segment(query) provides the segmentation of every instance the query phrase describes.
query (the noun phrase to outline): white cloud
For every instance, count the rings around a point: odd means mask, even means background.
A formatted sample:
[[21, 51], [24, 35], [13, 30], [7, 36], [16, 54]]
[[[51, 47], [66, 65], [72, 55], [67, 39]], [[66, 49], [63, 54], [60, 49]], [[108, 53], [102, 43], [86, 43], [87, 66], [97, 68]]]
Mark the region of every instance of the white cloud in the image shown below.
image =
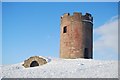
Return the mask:
[[94, 45], [94, 52], [95, 52], [98, 53], [96, 52], [100, 53], [101, 51], [102, 55], [104, 52], [104, 54], [108, 53], [108, 56], [111, 50], [112, 52], [111, 51], [112, 54], [110, 55], [115, 55], [115, 53], [118, 53], [118, 16], [115, 16], [113, 17], [107, 22], [103, 25], [95, 29], [94, 30], [94, 36], [99, 36], [96, 38], [97, 37], [93, 37], [95, 38]]

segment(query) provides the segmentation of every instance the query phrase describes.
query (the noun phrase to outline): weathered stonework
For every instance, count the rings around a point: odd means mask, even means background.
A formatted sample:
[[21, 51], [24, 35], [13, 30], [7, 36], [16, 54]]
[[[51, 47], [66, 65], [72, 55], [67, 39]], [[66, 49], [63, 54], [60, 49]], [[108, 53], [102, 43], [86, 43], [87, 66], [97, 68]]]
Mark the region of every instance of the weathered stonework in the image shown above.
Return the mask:
[[33, 56], [29, 58], [30, 59], [25, 60], [23, 65], [25, 68], [38, 66], [42, 65], [47, 63], [47, 61], [41, 57], [37, 56]]
[[63, 58], [93, 58], [93, 50], [92, 52], [93, 46], [93, 16], [92, 18], [91, 14], [87, 13], [84, 15], [81, 14], [83, 13], [74, 12], [73, 15], [71, 15], [68, 13], [64, 14], [61, 18], [60, 35], [60, 57]]

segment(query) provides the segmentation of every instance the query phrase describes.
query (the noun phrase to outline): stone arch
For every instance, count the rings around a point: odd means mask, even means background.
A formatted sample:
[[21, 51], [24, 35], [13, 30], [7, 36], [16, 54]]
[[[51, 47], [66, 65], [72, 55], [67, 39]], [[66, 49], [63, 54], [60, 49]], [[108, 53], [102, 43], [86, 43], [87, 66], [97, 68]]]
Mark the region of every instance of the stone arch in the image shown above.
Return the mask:
[[26, 68], [30, 67], [34, 67], [42, 65], [47, 63], [47, 62], [44, 58], [37, 56], [33, 56], [29, 58], [30, 59], [25, 60], [23, 66]]

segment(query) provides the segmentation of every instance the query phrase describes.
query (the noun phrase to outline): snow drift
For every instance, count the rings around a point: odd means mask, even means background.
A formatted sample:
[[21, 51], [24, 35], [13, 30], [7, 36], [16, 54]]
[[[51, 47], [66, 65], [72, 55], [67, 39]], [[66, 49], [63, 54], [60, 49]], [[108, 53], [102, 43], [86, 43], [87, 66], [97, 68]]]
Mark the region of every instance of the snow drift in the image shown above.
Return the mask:
[[13, 65], [0, 66], [0, 71], [3, 73], [0, 73], [0, 77], [3, 78], [118, 78], [118, 61], [102, 61], [90, 59], [68, 59], [52, 58], [46, 58], [48, 62], [47, 64], [35, 67], [25, 68], [21, 65], [24, 63], [13, 64]]

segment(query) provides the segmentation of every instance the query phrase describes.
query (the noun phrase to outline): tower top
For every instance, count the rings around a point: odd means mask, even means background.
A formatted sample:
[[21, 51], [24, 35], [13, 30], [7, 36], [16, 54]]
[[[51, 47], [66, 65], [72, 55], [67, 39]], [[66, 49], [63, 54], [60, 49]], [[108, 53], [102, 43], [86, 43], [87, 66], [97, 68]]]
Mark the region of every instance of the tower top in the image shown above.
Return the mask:
[[86, 13], [84, 16], [81, 12], [74, 12], [72, 16], [70, 13], [65, 13], [61, 16], [61, 20], [64, 18], [69, 17], [73, 18], [74, 17], [81, 17], [82, 21], [87, 21], [93, 23], [93, 18], [91, 14], [90, 13]]

